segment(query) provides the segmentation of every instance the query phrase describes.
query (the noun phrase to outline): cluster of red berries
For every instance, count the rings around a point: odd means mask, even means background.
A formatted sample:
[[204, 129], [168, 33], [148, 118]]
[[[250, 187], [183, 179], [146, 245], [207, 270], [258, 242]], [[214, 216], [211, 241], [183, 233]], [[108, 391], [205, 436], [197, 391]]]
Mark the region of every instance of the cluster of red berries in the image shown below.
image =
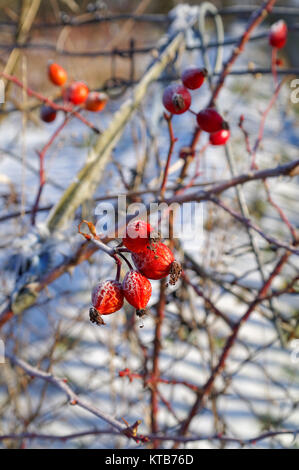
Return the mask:
[[[192, 99], [189, 90], [199, 89], [204, 82], [207, 73], [206, 69], [193, 66], [186, 69], [181, 75], [182, 84], [170, 84], [165, 90], [163, 94], [163, 104], [168, 111], [172, 114], [180, 114], [184, 113], [190, 109]], [[213, 145], [224, 145], [230, 137], [230, 132], [227, 123], [217, 111], [213, 107], [209, 107], [200, 111], [196, 115], [197, 122], [200, 128], [210, 134], [210, 143]]]
[[[62, 97], [64, 101], [75, 106], [83, 105], [86, 110], [93, 112], [98, 112], [104, 109], [108, 100], [108, 95], [102, 92], [90, 91], [87, 85], [81, 81], [73, 81], [67, 86], [65, 86], [68, 78], [67, 73], [63, 67], [56, 63], [52, 62], [48, 65], [48, 75], [49, 79], [54, 85], [62, 87]], [[40, 116], [43, 121], [49, 123], [55, 120], [57, 113], [57, 111], [50, 106], [44, 105], [41, 109]]]
[[176, 261], [172, 252], [159, 238], [155, 233], [153, 227], [147, 222], [140, 220], [130, 222], [127, 226], [125, 235], [122, 241], [122, 245], [128, 249], [131, 254], [136, 270], [130, 268], [121, 284], [118, 280], [108, 280], [101, 282], [93, 289], [92, 296], [92, 307], [90, 310], [90, 320], [98, 324], [104, 324], [101, 315], [106, 315], [118, 311], [122, 306], [125, 298], [136, 310], [137, 316], [141, 317], [146, 313], [145, 309], [150, 299], [152, 292], [152, 287], [149, 279], [157, 280], [162, 279], [170, 275], [170, 284], [175, 284], [181, 273], [181, 265]]

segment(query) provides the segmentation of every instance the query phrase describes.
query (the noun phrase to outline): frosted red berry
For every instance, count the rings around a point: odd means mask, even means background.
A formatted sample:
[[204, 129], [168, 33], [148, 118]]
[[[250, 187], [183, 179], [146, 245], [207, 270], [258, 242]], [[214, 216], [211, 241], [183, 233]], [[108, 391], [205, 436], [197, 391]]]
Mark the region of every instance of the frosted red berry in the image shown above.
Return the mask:
[[150, 243], [157, 238], [151, 239], [151, 234], [154, 235], [154, 230], [152, 226], [148, 223], [142, 220], [138, 220], [136, 221], [132, 221], [128, 223], [126, 230], [126, 234], [123, 240], [123, 245], [131, 251], [136, 253], [145, 250]]
[[85, 102], [88, 96], [89, 92], [89, 90], [87, 86], [84, 82], [72, 82], [65, 91], [64, 94], [64, 98], [75, 105], [77, 105], [81, 104]]
[[55, 120], [57, 113], [52, 107], [44, 105], [44, 106], [41, 107], [40, 112], [40, 116], [43, 121], [47, 123], [53, 122]]
[[54, 85], [61, 86], [65, 84], [67, 80], [67, 73], [64, 68], [60, 66], [60, 65], [54, 62], [53, 62], [48, 65], [48, 75], [50, 80]]
[[275, 47], [279, 49], [284, 47], [287, 41], [288, 29], [286, 24], [284, 20], [279, 20], [279, 21], [273, 24], [270, 29], [269, 38], [269, 44], [273, 47]]
[[197, 89], [201, 87], [207, 75], [207, 70], [204, 68], [192, 67], [188, 67], [182, 74], [182, 81], [185, 87], [192, 90]]
[[95, 286], [92, 292], [92, 303], [93, 307], [99, 314], [104, 315], [110, 314], [116, 312], [122, 307], [124, 299], [124, 294], [122, 290], [122, 284], [115, 280], [107, 280], [102, 282]]
[[206, 108], [198, 113], [197, 116], [197, 122], [200, 128], [205, 131], [211, 133], [216, 132], [224, 128], [225, 126], [225, 122], [220, 114], [213, 108]]
[[221, 129], [221, 130], [214, 133], [210, 134], [209, 140], [212, 145], [216, 146], [220, 146], [225, 144], [228, 140], [230, 136], [230, 132], [229, 129]]
[[170, 84], [165, 90], [163, 94], [163, 104], [168, 111], [173, 114], [181, 114], [187, 111], [191, 104], [191, 96], [188, 90], [183, 85], [179, 84]]
[[131, 270], [126, 275], [123, 281], [122, 286], [125, 298], [137, 311], [137, 315], [142, 316], [147, 305], [150, 299], [152, 291], [152, 287], [150, 282], [147, 278], [137, 271]]
[[102, 111], [105, 107], [109, 99], [107, 94], [102, 92], [95, 92], [95, 91], [89, 93], [85, 103], [85, 108], [90, 111], [94, 112], [98, 112]]
[[171, 250], [162, 242], [158, 242], [153, 245], [153, 247], [149, 247], [144, 251], [137, 253], [132, 253], [132, 259], [138, 271], [149, 279], [157, 280], [165, 278], [170, 274], [171, 276], [170, 283], [174, 284], [181, 273], [181, 269], [179, 263], [177, 263]]

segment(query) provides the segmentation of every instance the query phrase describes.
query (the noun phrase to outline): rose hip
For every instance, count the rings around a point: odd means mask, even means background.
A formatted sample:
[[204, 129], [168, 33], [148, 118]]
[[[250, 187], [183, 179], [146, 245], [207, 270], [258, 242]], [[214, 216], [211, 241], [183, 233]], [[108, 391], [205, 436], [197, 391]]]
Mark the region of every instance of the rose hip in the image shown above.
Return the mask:
[[225, 122], [220, 114], [213, 108], [206, 108], [198, 113], [197, 116], [197, 122], [200, 128], [205, 131], [211, 133], [216, 132], [224, 128], [225, 126]]
[[182, 77], [182, 81], [185, 87], [192, 90], [197, 89], [201, 87], [207, 75], [207, 70], [204, 68], [199, 68], [194, 66], [188, 68], [183, 72]]
[[187, 111], [191, 104], [191, 96], [188, 90], [183, 85], [177, 84], [171, 84], [164, 90], [163, 99], [163, 104], [168, 111], [173, 114], [181, 114]]

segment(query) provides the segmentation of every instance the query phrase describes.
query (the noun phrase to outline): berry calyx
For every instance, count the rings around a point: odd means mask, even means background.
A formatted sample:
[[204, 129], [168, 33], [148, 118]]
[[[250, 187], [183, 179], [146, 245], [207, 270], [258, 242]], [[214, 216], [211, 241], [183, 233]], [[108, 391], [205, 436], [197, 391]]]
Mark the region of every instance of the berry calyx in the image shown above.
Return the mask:
[[123, 281], [122, 286], [125, 298], [132, 306], [136, 308], [136, 314], [141, 317], [145, 314], [145, 309], [150, 299], [152, 291], [152, 287], [150, 282], [147, 278], [137, 271], [131, 270], [126, 275]]
[[84, 82], [74, 82], [69, 85], [69, 87], [65, 90], [64, 94], [64, 98], [75, 105], [77, 105], [81, 104], [85, 102], [88, 96], [89, 92], [89, 90], [87, 86]]
[[279, 21], [273, 24], [270, 29], [269, 38], [269, 44], [273, 47], [280, 49], [284, 47], [287, 41], [288, 28], [284, 20], [279, 20]]
[[102, 92], [95, 92], [95, 91], [89, 93], [85, 103], [85, 108], [90, 111], [94, 112], [98, 112], [102, 111], [105, 107], [109, 99], [107, 94]]
[[152, 247], [148, 246], [146, 250], [138, 253], [132, 253], [132, 259], [138, 271], [149, 279], [157, 280], [165, 278], [170, 274], [170, 284], [175, 284], [181, 273], [181, 265], [176, 261], [172, 252], [164, 243], [158, 242]]
[[65, 84], [67, 80], [67, 73], [64, 68], [59, 65], [59, 64], [53, 62], [48, 65], [48, 76], [50, 80], [54, 85], [61, 86]]
[[126, 248], [135, 253], [141, 252], [146, 249], [148, 245], [158, 240], [158, 236], [154, 232], [153, 227], [148, 223], [142, 220], [138, 220], [136, 221], [132, 221], [128, 223], [125, 236], [123, 239], [123, 243]]
[[213, 108], [206, 108], [198, 113], [196, 117], [197, 118], [197, 122], [200, 128], [205, 131], [211, 133], [213, 133], [227, 127], [227, 126], [221, 115]]
[[122, 307], [124, 299], [124, 294], [122, 290], [122, 284], [115, 280], [107, 280], [102, 282], [95, 286], [92, 292], [92, 307], [89, 312], [90, 320], [98, 324], [104, 324], [103, 320], [101, 319], [101, 315], [107, 315], [113, 313], [117, 311]]
[[182, 77], [182, 81], [185, 87], [192, 90], [197, 89], [201, 87], [207, 75], [207, 70], [204, 68], [199, 68], [194, 66], [188, 68], [183, 72]]
[[209, 138], [210, 144], [214, 145], [215, 146], [220, 146], [225, 144], [228, 140], [230, 136], [230, 132], [229, 129], [221, 129], [221, 130], [214, 133], [210, 134]]
[[183, 85], [177, 84], [171, 84], [164, 90], [162, 102], [165, 107], [170, 113], [175, 114], [181, 114], [187, 111], [191, 104], [191, 96], [188, 90]]
[[44, 122], [49, 123], [54, 121], [56, 117], [57, 113], [52, 107], [44, 105], [44, 106], [41, 107], [40, 112], [40, 117]]

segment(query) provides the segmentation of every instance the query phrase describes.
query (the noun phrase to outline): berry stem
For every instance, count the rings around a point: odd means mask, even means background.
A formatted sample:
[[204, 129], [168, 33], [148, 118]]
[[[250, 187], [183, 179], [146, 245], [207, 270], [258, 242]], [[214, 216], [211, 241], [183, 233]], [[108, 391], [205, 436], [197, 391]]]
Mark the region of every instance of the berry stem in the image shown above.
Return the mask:
[[274, 84], [274, 85], [276, 89], [278, 84], [277, 71], [277, 63], [276, 65], [277, 57], [277, 48], [275, 47], [272, 48], [271, 64], [272, 76], [273, 76]]
[[121, 269], [122, 263], [119, 257], [116, 254], [113, 256], [117, 265], [117, 271], [115, 280], [119, 282], [120, 280]]
[[125, 261], [128, 266], [130, 270], [134, 270], [133, 266], [131, 264], [125, 256], [120, 252], [118, 252], [119, 256]]
[[160, 197], [163, 199], [165, 193], [168, 176], [169, 169], [170, 163], [174, 148], [174, 146], [177, 140], [174, 135], [172, 123], [172, 114], [168, 115], [167, 113], [164, 113], [164, 118], [166, 121], [168, 125], [169, 138], [170, 140], [169, 149], [166, 164], [165, 166], [163, 178], [160, 191]]

